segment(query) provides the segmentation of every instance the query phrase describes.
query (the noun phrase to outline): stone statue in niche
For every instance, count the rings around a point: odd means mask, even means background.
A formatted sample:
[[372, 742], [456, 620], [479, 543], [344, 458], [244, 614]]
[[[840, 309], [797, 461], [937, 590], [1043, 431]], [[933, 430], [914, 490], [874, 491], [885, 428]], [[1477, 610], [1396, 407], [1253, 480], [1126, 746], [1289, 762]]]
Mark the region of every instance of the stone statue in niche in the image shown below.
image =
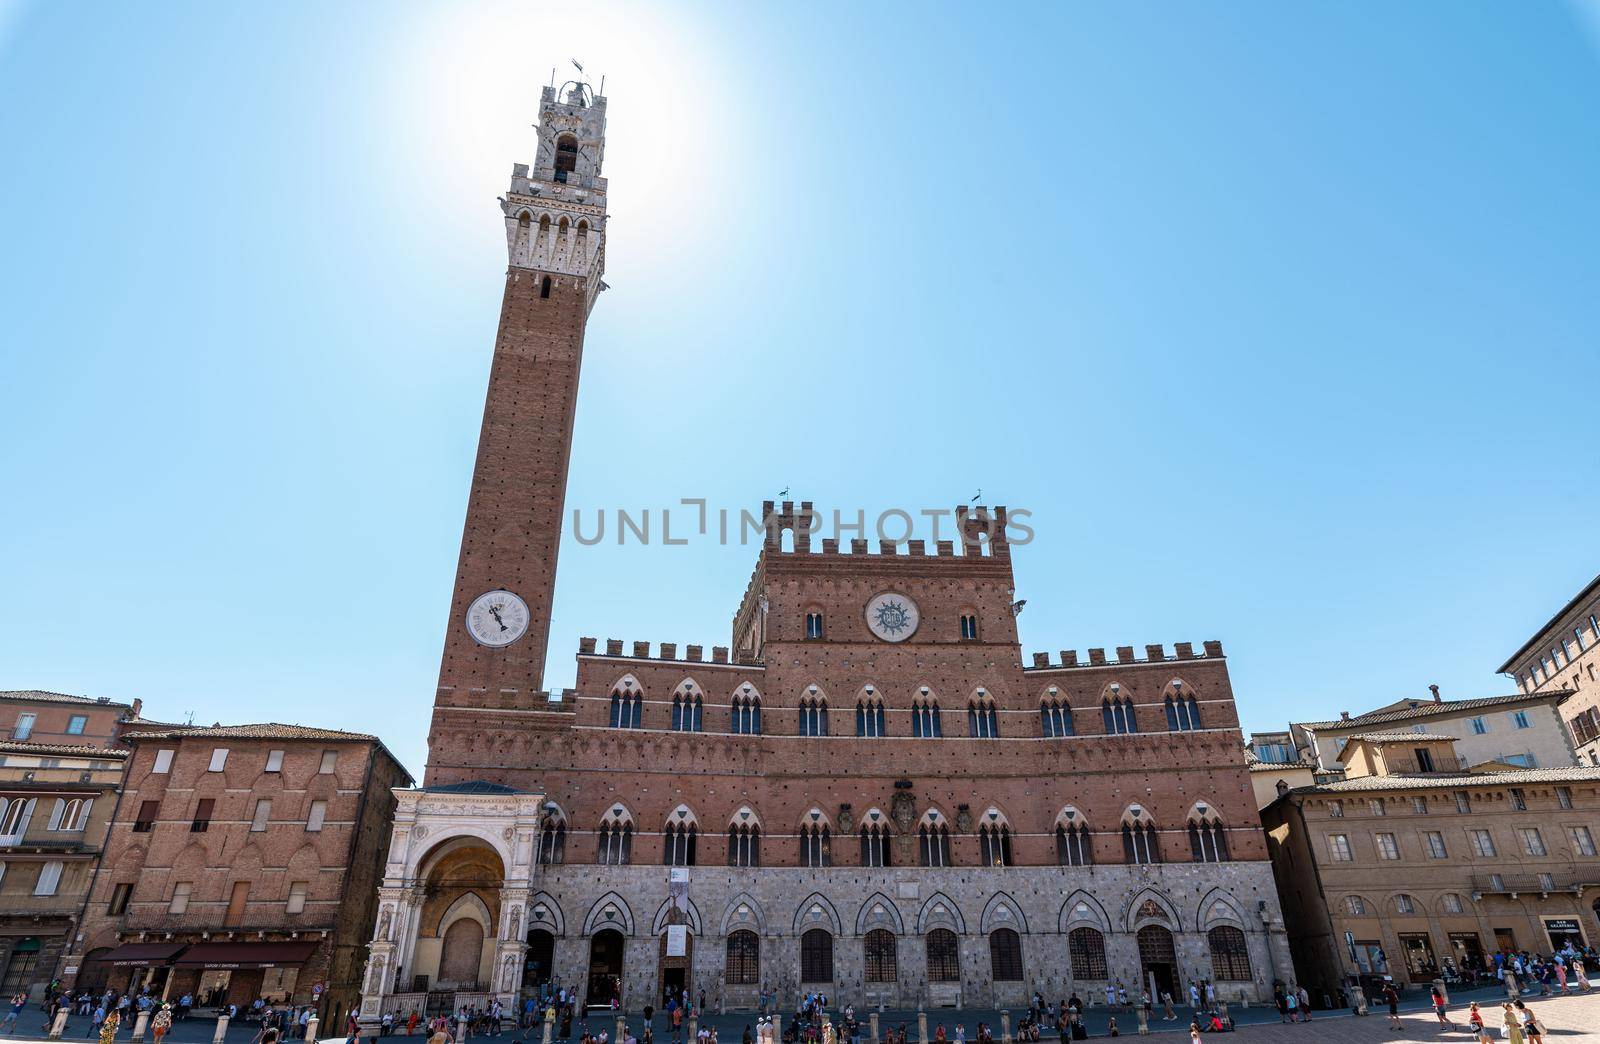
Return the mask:
[[381, 940], [387, 941], [389, 938], [393, 907], [389, 905], [385, 905], [382, 910], [378, 928], [377, 937]]
[[521, 911], [520, 907], [514, 907], [511, 909], [509, 939], [516, 940], [520, 938], [521, 918]]

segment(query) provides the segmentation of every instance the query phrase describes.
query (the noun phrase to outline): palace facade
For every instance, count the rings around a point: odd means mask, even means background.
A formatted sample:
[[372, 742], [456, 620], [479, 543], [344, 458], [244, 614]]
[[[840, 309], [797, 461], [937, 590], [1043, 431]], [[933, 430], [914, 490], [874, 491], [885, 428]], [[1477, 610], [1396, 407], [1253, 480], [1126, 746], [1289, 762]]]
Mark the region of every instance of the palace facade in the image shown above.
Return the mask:
[[1021, 1004], [1029, 994], [1102, 996], [1107, 983], [1177, 994], [1206, 979], [1224, 999], [1262, 1000], [1293, 973], [1222, 648], [1217, 641], [1032, 655], [1025, 661], [1018, 641], [1012, 552], [1005, 509], [962, 511], [952, 541], [813, 543], [811, 503], [765, 505], [766, 536], [724, 647], [583, 638], [573, 692], [548, 692], [541, 686], [586, 318], [602, 285], [606, 235], [605, 100], [573, 82], [542, 93], [536, 162], [516, 165], [502, 206], [510, 261], [421, 788], [400, 791], [363, 994], [362, 1017], [518, 997], [546, 982], [574, 988], [593, 1006], [619, 996], [630, 1011], [684, 988], [716, 1008], [754, 1007], [763, 985], [789, 1005], [805, 990], [884, 1006]]

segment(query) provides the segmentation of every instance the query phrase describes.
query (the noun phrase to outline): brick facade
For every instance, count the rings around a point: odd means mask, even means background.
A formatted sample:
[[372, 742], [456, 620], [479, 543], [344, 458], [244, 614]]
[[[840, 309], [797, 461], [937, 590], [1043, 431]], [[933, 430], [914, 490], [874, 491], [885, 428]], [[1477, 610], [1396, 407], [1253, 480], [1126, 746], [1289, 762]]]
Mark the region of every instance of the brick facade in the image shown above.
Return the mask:
[[[1013, 564], [1005, 510], [962, 512], [949, 541], [812, 546], [810, 503], [765, 505], [766, 540], [733, 618], [728, 647], [582, 640], [573, 693], [535, 691], [546, 641], [579, 350], [603, 258], [603, 103], [578, 87], [543, 93], [537, 163], [516, 169], [503, 202], [511, 264], [421, 791], [404, 792], [385, 875], [362, 1012], [367, 1021], [447, 995], [471, 1004], [555, 980], [602, 1004], [620, 987], [626, 1007], [659, 1001], [663, 988], [688, 988], [726, 1005], [751, 1005], [762, 982], [789, 1004], [804, 987], [886, 1004], [1019, 1003], [1032, 989], [1096, 991], [1117, 980], [1181, 991], [1192, 981], [1217, 978], [1219, 996], [1260, 1000], [1290, 969], [1221, 644], [1128, 647], [1022, 658], [1015, 625]], [[475, 641], [464, 616], [477, 595], [506, 590], [530, 607], [529, 632], [501, 649]], [[1069, 956], [1070, 938], [1094, 949], [1093, 959]], [[934, 973], [923, 958], [934, 949], [949, 955]], [[567, 231], [590, 225], [586, 248]], [[724, 961], [742, 947], [740, 975]]]
[[[393, 789], [410, 784], [410, 777], [373, 736], [281, 725], [248, 725], [132, 734], [126, 780], [84, 916], [82, 949], [71, 959], [81, 970], [69, 979], [85, 985], [121, 988], [151, 980], [170, 998], [217, 989], [217, 1000], [247, 1004], [264, 993], [299, 1003], [310, 1002], [314, 984], [324, 984], [320, 999], [324, 1018], [349, 1009], [355, 997], [375, 914], [375, 889], [394, 811]], [[273, 968], [259, 967], [247, 952], [230, 974], [206, 970], [196, 946], [221, 943], [296, 944], [310, 953]], [[168, 961], [132, 966], [117, 961], [119, 945], [158, 939], [190, 947]]]

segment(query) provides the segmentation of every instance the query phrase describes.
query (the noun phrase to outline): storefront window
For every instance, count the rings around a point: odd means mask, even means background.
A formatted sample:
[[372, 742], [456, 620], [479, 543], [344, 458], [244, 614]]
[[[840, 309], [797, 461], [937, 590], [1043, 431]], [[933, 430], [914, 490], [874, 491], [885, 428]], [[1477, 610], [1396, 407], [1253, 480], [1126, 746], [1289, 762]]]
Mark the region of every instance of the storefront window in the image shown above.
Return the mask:
[[1429, 936], [1425, 934], [1401, 934], [1399, 938], [1405, 958], [1407, 968], [1413, 977], [1430, 977], [1437, 973], [1438, 968]]

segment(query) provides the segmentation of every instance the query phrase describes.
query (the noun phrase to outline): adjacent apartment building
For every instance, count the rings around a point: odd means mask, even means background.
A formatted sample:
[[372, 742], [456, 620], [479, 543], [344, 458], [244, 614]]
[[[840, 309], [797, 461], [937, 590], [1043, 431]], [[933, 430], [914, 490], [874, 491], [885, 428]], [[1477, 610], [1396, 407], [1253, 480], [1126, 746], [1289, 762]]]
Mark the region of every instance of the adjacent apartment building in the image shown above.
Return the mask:
[[1499, 764], [1507, 767], [1532, 768], [1566, 766], [1578, 763], [1572, 736], [1562, 717], [1570, 690], [1555, 689], [1462, 700], [1445, 700], [1435, 685], [1429, 697], [1403, 699], [1354, 716], [1345, 711], [1335, 720], [1291, 724], [1290, 735], [1298, 755], [1315, 762], [1321, 771], [1339, 771], [1344, 747], [1356, 735], [1377, 732], [1423, 732], [1448, 736], [1457, 741], [1454, 756], [1466, 765]]
[[1600, 654], [1600, 579], [1598, 575], [1500, 666], [1499, 672], [1511, 676], [1525, 694], [1568, 693], [1560, 706], [1579, 760], [1588, 765], [1600, 765], [1600, 677], [1596, 677]]
[[140, 718], [141, 702], [136, 699], [130, 704], [118, 703], [106, 698], [93, 698], [36, 690], [0, 690], [0, 742], [7, 742], [106, 747], [115, 746], [122, 732]]
[[1261, 812], [1297, 974], [1308, 987], [1331, 996], [1337, 986], [1359, 975], [1388, 975], [1412, 985], [1429, 982], [1445, 964], [1482, 968], [1485, 956], [1496, 951], [1556, 949], [1571, 940], [1578, 945], [1600, 942], [1600, 853], [1600, 768], [1586, 766], [1470, 771], [1453, 735], [1405, 730], [1351, 734], [1339, 756], [1346, 778], [1288, 790]]
[[94, 746], [0, 741], [0, 997], [9, 998], [23, 992], [36, 1002], [70, 948], [111, 820], [127, 752]]
[[334, 1026], [354, 1001], [372, 929], [377, 886], [394, 808], [393, 788], [408, 786], [412, 778], [375, 736], [291, 725], [254, 724], [127, 733], [130, 750], [123, 792], [85, 912], [80, 949], [66, 961], [68, 983], [95, 989], [151, 985], [165, 997], [192, 994], [199, 1006], [232, 1002], [316, 1003]]

